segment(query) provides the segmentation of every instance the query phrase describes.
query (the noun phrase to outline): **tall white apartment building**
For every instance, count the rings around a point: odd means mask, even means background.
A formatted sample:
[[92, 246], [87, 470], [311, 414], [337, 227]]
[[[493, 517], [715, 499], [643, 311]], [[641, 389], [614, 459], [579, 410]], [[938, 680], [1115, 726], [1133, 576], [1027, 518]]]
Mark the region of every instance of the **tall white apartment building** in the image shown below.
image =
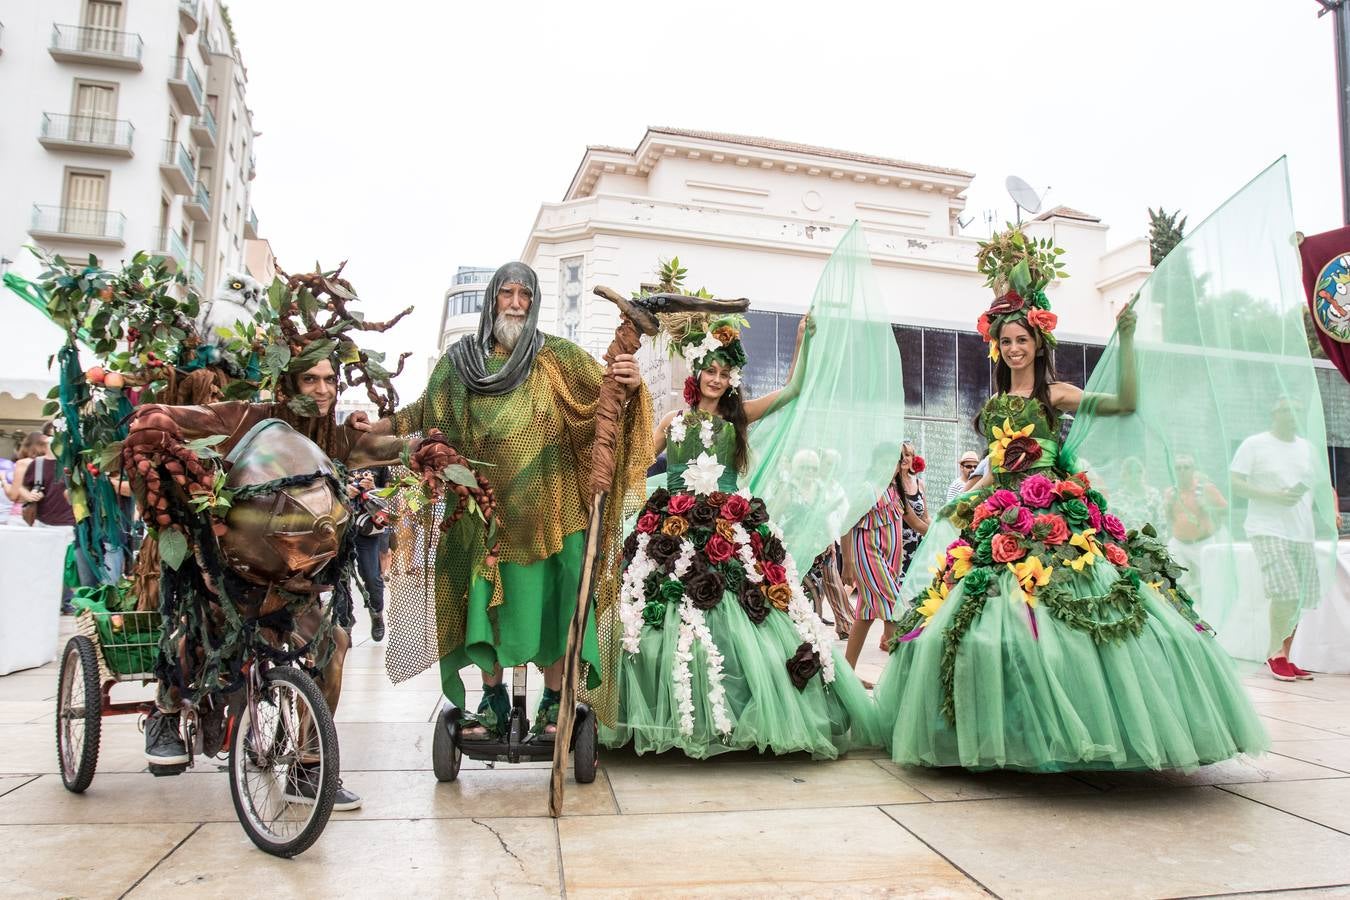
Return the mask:
[[222, 3], [211, 0], [0, 0], [0, 90], [7, 125], [0, 132], [0, 250], [19, 274], [35, 275], [40, 265], [23, 247], [30, 243], [78, 260], [93, 254], [109, 269], [143, 249], [170, 257], [198, 291], [210, 294], [226, 272], [243, 269], [246, 240], [257, 237], [257, 222], [248, 200], [254, 173], [254, 130], [246, 100], [247, 76]]

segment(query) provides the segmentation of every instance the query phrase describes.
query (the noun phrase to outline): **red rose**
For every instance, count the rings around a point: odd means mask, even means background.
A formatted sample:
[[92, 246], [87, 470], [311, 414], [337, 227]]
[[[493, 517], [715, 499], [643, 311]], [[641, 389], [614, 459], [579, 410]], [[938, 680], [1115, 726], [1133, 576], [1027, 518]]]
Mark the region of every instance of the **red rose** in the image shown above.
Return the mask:
[[696, 503], [695, 498], [692, 494], [684, 493], [679, 493], [671, 496], [669, 501], [668, 508], [669, 513], [673, 515], [682, 515], [692, 509]]
[[1069, 480], [1059, 482], [1056, 486], [1055, 492], [1062, 498], [1078, 499], [1082, 497], [1086, 490], [1084, 486], [1075, 481]]
[[1067, 524], [1061, 516], [1052, 514], [1043, 514], [1035, 516], [1033, 528], [1033, 535], [1037, 535], [1044, 531], [1045, 536], [1041, 538], [1042, 542], [1048, 545], [1060, 545], [1066, 543], [1070, 536]]
[[926, 470], [926, 464], [924, 459], [916, 454], [913, 459], [911, 466], [911, 472], [914, 474], [920, 474]]
[[1004, 450], [1003, 469], [1009, 472], [1020, 472], [1032, 466], [1042, 456], [1043, 450], [1039, 443], [1034, 439], [1028, 436], [1021, 436], [1012, 440]]
[[659, 523], [659, 515], [653, 512], [645, 512], [639, 519], [636, 526], [638, 532], [651, 534], [656, 531]]
[[995, 562], [1002, 563], [1013, 562], [1025, 556], [1026, 550], [1018, 538], [1012, 534], [1002, 533], [992, 537], [992, 555]]
[[972, 527], [976, 526], [985, 519], [995, 516], [998, 513], [987, 503], [980, 503], [974, 510], [972, 516]]
[[734, 494], [727, 498], [720, 508], [721, 517], [732, 523], [740, 522], [749, 511], [749, 502], [742, 496]]
[[715, 491], [707, 496], [707, 502], [712, 506], [716, 508], [722, 507], [728, 498], [728, 494], [721, 491]]
[[696, 377], [692, 375], [685, 380], [683, 391], [683, 398], [685, 403], [691, 407], [697, 405], [700, 399], [700, 394]]
[[1105, 555], [1109, 562], [1118, 567], [1124, 567], [1129, 565], [1129, 559], [1127, 554], [1122, 548], [1115, 544], [1107, 544], [1105, 547]]
[[1086, 472], [1078, 472], [1070, 477], [1085, 489], [1091, 489], [1091, 483]]
[[762, 560], [759, 565], [760, 570], [767, 581], [771, 584], [783, 584], [786, 580], [786, 570], [784, 566], [767, 560]]
[[756, 530], [750, 533], [750, 544], [754, 555], [757, 559], [763, 555], [763, 538]]
[[708, 560], [713, 563], [720, 563], [725, 562], [735, 554], [735, 545], [720, 534], [714, 533], [709, 539], [704, 548], [704, 552]]
[[989, 315], [986, 313], [981, 315], [977, 322], [977, 329], [981, 336], [987, 341], [991, 340]]
[[1027, 314], [1028, 323], [1035, 328], [1047, 333], [1052, 333], [1057, 326], [1057, 315], [1047, 310], [1037, 309], [1031, 309]]

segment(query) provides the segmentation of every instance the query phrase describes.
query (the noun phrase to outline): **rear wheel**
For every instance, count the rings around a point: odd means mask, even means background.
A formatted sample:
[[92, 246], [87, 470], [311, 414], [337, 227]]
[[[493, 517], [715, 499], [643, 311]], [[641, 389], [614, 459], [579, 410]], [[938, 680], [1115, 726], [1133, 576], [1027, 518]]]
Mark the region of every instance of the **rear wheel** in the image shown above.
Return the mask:
[[77, 634], [69, 640], [63, 653], [60, 671], [55, 725], [59, 765], [63, 782], [67, 789], [76, 793], [85, 792], [94, 777], [100, 745], [102, 700], [97, 654], [91, 639]]
[[577, 712], [577, 721], [574, 735], [573, 758], [575, 780], [580, 784], [588, 784], [595, 781], [598, 764], [598, 726], [595, 714], [588, 708], [579, 708]]
[[256, 847], [279, 857], [292, 857], [309, 848], [324, 830], [332, 811], [339, 778], [338, 738], [331, 714], [313, 678], [297, 668], [285, 666], [269, 669], [256, 696], [250, 686], [239, 710], [230, 710], [235, 721], [230, 740], [230, 787], [239, 822]]
[[433, 770], [438, 781], [443, 782], [452, 782], [457, 780], [462, 761], [461, 736], [461, 726], [458, 718], [451, 718], [449, 709], [437, 718], [433, 740]]

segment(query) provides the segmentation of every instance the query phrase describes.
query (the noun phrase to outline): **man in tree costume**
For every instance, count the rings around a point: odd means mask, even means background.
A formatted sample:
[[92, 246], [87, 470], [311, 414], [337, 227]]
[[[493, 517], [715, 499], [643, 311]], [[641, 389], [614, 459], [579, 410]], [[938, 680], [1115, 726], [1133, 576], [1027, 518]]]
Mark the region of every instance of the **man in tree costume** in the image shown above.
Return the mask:
[[[230, 663], [247, 647], [233, 634], [199, 634], [222, 626], [221, 605], [229, 604], [248, 622], [299, 636], [319, 671], [316, 679], [333, 713], [340, 697], [343, 662], [351, 641], [344, 627], [351, 624], [350, 582], [354, 560], [354, 539], [345, 501], [306, 494], [317, 473], [336, 483], [337, 496], [342, 498], [341, 475], [327, 460], [349, 467], [396, 463], [407, 445], [406, 439], [372, 434], [337, 424], [334, 411], [344, 369], [348, 385], [364, 384], [385, 415], [398, 404], [389, 373], [345, 335], [350, 331], [385, 330], [406, 312], [387, 323], [368, 323], [346, 312], [346, 302], [355, 299], [348, 284], [335, 274], [313, 273], [275, 286], [280, 341], [266, 352], [263, 381], [274, 392], [272, 403], [229, 401], [192, 406], [146, 405], [135, 411], [122, 454], [124, 470], [137, 472], [146, 522], [163, 534], [178, 527], [195, 550], [185, 561], [167, 559], [157, 603], [165, 616], [167, 637], [156, 710], [145, 725], [147, 761], [153, 766], [172, 766], [189, 761], [180, 731], [181, 696], [192, 677], [194, 655], [209, 666], [194, 686], [198, 699], [235, 676]], [[224, 458], [231, 477], [247, 470], [274, 484], [264, 505], [241, 516], [213, 518], [210, 529], [195, 528], [181, 501], [221, 493], [198, 454], [213, 437], [209, 452]], [[326, 458], [317, 462], [293, 441], [259, 445], [256, 438], [277, 419], [314, 444]], [[441, 438], [432, 434], [409, 460], [415, 469], [439, 471], [452, 453]], [[313, 803], [312, 780], [292, 774], [286, 799]], [[213, 625], [194, 625], [192, 606], [200, 610], [204, 602], [216, 605]], [[339, 785], [335, 810], [357, 809], [362, 800]], [[319, 592], [332, 588], [334, 596], [326, 607], [319, 602]], [[238, 508], [246, 492], [235, 491], [232, 504]], [[327, 321], [318, 321], [319, 309], [328, 309]], [[214, 652], [222, 659], [212, 670]]]
[[[470, 459], [479, 462], [494, 487], [500, 523], [496, 552], [486, 550], [479, 524], [465, 516], [439, 534], [433, 571], [423, 568], [420, 600], [395, 591], [390, 610], [390, 643], [385, 662], [394, 681], [408, 679], [439, 659], [444, 694], [462, 708], [466, 694], [459, 670], [471, 664], [483, 670], [484, 696], [476, 717], [463, 731], [465, 741], [496, 735], [510, 713], [510, 700], [502, 678], [503, 668], [533, 662], [544, 670], [545, 688], [534, 727], [537, 733], [552, 734], [557, 718], [569, 624], [576, 606], [592, 495], [589, 485], [596, 409], [606, 372], [629, 393], [616, 442], [615, 478], [604, 516], [598, 597], [612, 596], [622, 518], [640, 508], [646, 468], [651, 464], [651, 402], [632, 355], [616, 354], [606, 370], [575, 343], [537, 331], [540, 298], [536, 273], [522, 262], [502, 265], [490, 280], [478, 330], [455, 344], [436, 367], [421, 399], [372, 427], [375, 434], [411, 435], [437, 429]], [[586, 627], [581, 657], [587, 665], [586, 687], [597, 689], [602, 676], [600, 644], [593, 621]]]

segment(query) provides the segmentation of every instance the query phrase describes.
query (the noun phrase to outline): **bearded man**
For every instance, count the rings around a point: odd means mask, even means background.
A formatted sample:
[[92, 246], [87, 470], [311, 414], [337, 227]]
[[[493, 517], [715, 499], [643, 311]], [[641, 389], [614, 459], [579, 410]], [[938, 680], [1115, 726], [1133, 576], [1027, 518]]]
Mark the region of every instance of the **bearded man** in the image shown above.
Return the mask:
[[[545, 686], [533, 730], [546, 739], [556, 728], [568, 631], [576, 607], [592, 495], [587, 483], [595, 434], [595, 409], [606, 374], [629, 392], [615, 453], [615, 479], [600, 546], [618, 546], [623, 512], [640, 506], [646, 468], [651, 464], [651, 403], [633, 356], [620, 353], [604, 368], [573, 342], [539, 332], [540, 297], [536, 273], [524, 263], [511, 262], [498, 269], [489, 283], [477, 333], [463, 338], [440, 360], [421, 399], [373, 426], [373, 434], [413, 435], [437, 428], [465, 457], [482, 464], [481, 474], [494, 486], [499, 511], [498, 554], [486, 553], [481, 523], [466, 515], [440, 534], [427, 599], [435, 611], [390, 609], [389, 668], [396, 680], [411, 677], [439, 657], [443, 694], [462, 708], [466, 699], [460, 669], [471, 665], [480, 668], [485, 692], [476, 717], [466, 719], [462, 740], [499, 738], [511, 708], [502, 670], [532, 662], [544, 670]], [[600, 681], [600, 656], [593, 618], [587, 626], [581, 655], [589, 670], [586, 686], [596, 689]]]

